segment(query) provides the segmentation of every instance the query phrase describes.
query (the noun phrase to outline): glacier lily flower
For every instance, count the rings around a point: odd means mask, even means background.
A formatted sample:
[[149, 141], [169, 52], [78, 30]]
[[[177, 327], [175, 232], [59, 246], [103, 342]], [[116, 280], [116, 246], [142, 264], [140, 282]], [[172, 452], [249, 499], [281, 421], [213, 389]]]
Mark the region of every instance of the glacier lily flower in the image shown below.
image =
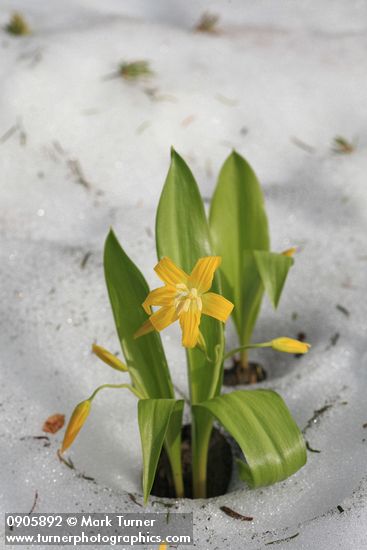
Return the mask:
[[[137, 338], [154, 330], [160, 331], [176, 321], [179, 320], [182, 331], [182, 345], [187, 348], [193, 348], [197, 345], [201, 335], [199, 329], [202, 314], [210, 316], [225, 323], [233, 309], [233, 304], [222, 296], [209, 291], [212, 285], [214, 274], [221, 262], [221, 258], [217, 256], [208, 256], [198, 260], [190, 275], [177, 266], [169, 257], [162, 258], [154, 269], [159, 277], [166, 285], [150, 292], [142, 305], [146, 313], [150, 315], [149, 319], [145, 322], [135, 334]], [[161, 306], [158, 310], [152, 313], [152, 306]]]

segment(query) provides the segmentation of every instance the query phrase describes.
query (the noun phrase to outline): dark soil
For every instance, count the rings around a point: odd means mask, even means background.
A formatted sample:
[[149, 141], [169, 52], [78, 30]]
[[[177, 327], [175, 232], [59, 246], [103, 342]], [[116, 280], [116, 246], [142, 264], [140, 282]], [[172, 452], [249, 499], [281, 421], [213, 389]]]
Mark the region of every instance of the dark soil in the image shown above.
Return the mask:
[[241, 364], [239, 360], [233, 358], [233, 366], [230, 368], [224, 370], [224, 377], [223, 382], [224, 386], [228, 386], [245, 385], [254, 384], [262, 381], [266, 379], [267, 375], [265, 370], [260, 364], [251, 362], [249, 363], [248, 368], [244, 368]]
[[[209, 448], [208, 464], [207, 471], [207, 498], [226, 494], [231, 477], [233, 460], [231, 446], [223, 435], [215, 427], [212, 432]], [[163, 448], [158, 464], [157, 471], [151, 494], [155, 496], [170, 498], [175, 498], [175, 493], [170, 465], [166, 451]], [[185, 496], [187, 498], [193, 498], [192, 487], [191, 446], [191, 425], [185, 425], [182, 430], [182, 442], [181, 446], [182, 454], [183, 473]]]

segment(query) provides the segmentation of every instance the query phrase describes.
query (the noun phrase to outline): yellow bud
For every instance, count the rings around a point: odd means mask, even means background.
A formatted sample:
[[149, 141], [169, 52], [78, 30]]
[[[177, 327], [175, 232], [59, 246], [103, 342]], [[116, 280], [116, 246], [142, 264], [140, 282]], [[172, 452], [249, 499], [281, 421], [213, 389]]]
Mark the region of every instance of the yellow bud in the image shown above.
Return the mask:
[[64, 438], [62, 443], [61, 452], [62, 453], [70, 447], [84, 424], [89, 414], [91, 406], [91, 400], [85, 400], [77, 405], [74, 410], [71, 417], [65, 432]]
[[167, 544], [162, 544], [159, 546], [159, 550], [167, 550]]
[[106, 349], [98, 345], [94, 344], [92, 346], [92, 352], [100, 358], [104, 362], [113, 368], [117, 370], [126, 372], [128, 370], [125, 364], [121, 361], [113, 354]]
[[293, 257], [293, 256], [297, 250], [297, 247], [292, 247], [282, 252], [282, 255], [289, 257]]
[[297, 354], [302, 354], [307, 353], [310, 347], [310, 344], [286, 337], [281, 337], [275, 339], [271, 341], [271, 347], [276, 350], [281, 352]]

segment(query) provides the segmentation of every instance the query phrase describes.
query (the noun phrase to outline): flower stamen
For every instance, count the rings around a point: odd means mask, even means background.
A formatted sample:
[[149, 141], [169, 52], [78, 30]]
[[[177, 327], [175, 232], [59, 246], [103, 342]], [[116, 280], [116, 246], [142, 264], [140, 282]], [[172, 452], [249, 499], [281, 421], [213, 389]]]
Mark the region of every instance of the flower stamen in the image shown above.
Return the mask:
[[176, 287], [179, 292], [177, 292], [175, 300], [175, 308], [179, 317], [182, 313], [187, 313], [190, 309], [195, 310], [202, 311], [202, 300], [200, 296], [197, 288], [189, 288], [184, 284], [177, 284]]

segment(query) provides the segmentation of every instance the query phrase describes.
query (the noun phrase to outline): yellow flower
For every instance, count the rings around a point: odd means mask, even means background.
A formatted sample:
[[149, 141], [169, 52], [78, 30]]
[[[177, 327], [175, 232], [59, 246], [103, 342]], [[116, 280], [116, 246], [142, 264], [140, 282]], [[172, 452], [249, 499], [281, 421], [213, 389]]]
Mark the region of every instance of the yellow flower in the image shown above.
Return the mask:
[[90, 412], [91, 404], [91, 400], [85, 400], [77, 405], [74, 410], [71, 417], [66, 430], [62, 444], [61, 453], [62, 453], [69, 448], [77, 436]]
[[271, 341], [271, 347], [276, 350], [287, 353], [302, 354], [307, 353], [310, 347], [310, 344], [286, 337], [280, 337]]
[[[165, 256], [154, 268], [159, 277], [166, 285], [150, 292], [143, 304], [144, 309], [151, 316], [136, 333], [135, 337], [141, 336], [154, 330], [161, 331], [169, 325], [179, 320], [182, 331], [182, 346], [193, 349], [197, 344], [199, 339], [199, 327], [202, 314], [208, 315], [220, 321], [225, 322], [229, 316], [234, 306], [231, 302], [216, 293], [208, 292], [211, 287], [215, 271], [220, 266], [221, 258], [217, 256], [208, 256], [198, 260], [190, 276], [186, 273], [169, 258]], [[160, 306], [160, 309], [153, 313], [151, 306]]]

